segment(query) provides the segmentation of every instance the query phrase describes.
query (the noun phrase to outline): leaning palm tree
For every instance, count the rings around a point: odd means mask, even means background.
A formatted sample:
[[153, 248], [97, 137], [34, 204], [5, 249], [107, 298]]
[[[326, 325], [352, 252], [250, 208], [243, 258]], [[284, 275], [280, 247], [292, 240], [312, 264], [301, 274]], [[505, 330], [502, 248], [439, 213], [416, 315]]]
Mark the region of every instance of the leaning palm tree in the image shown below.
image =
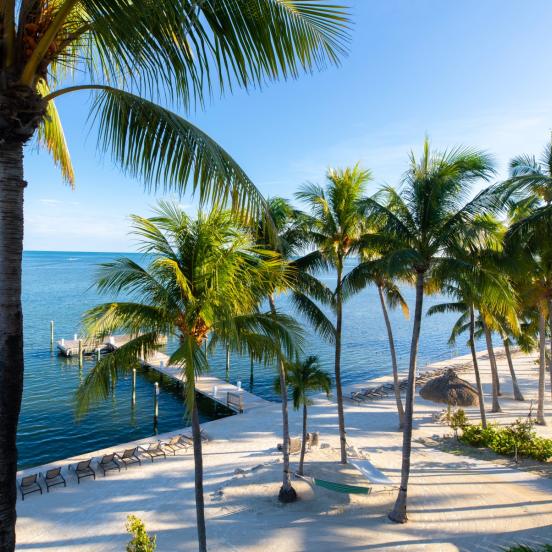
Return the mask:
[[[319, 361], [318, 357], [312, 355], [301, 361], [286, 364], [287, 385], [291, 387], [293, 404], [294, 408], [298, 410], [302, 407], [303, 411], [302, 428], [302, 443], [300, 455], [300, 459], [297, 474], [303, 475], [304, 458], [306, 450], [308, 406], [312, 404], [309, 394], [316, 392], [324, 392], [328, 397], [331, 389], [331, 380], [327, 373], [319, 367]], [[277, 377], [274, 382], [276, 391], [282, 393], [280, 377]]]
[[[300, 257], [296, 256], [302, 251], [304, 243], [304, 224], [303, 215], [292, 207], [289, 201], [279, 196], [267, 199], [271, 227], [267, 226], [265, 219], [261, 219], [258, 225], [257, 240], [260, 245], [270, 243], [289, 264], [292, 271], [288, 289], [275, 289], [268, 297], [271, 313], [276, 314], [276, 295], [278, 291], [290, 291], [291, 302], [297, 312], [306, 319], [320, 336], [330, 342], [334, 339], [335, 329], [317, 303], [327, 304], [333, 302], [330, 290], [311, 273], [323, 264], [323, 258], [316, 252]], [[284, 362], [282, 358], [278, 362], [278, 387], [282, 403], [282, 429], [283, 437], [282, 454], [283, 458], [282, 473], [282, 485], [279, 491], [279, 501], [286, 503], [296, 501], [297, 495], [291, 481], [289, 445], [288, 395]]]
[[463, 264], [450, 252], [460, 241], [466, 244], [471, 239], [476, 240], [478, 236], [471, 227], [476, 214], [496, 206], [498, 202], [495, 195], [483, 191], [470, 201], [466, 201], [471, 185], [477, 180], [490, 178], [494, 171], [492, 161], [487, 154], [469, 149], [459, 148], [441, 153], [432, 153], [427, 139], [424, 144], [423, 153], [419, 160], [411, 153], [410, 166], [403, 178], [403, 187], [400, 192], [386, 186], [378, 196], [365, 202], [368, 215], [380, 218], [379, 232], [367, 239], [365, 245], [389, 251], [379, 262], [387, 274], [403, 274], [407, 269], [415, 278], [416, 296], [405, 406], [405, 424], [403, 432], [403, 450], [400, 488], [394, 508], [388, 517], [393, 521], [403, 523], [407, 521], [407, 493], [409, 481], [416, 366], [423, 308], [424, 286], [430, 272], [440, 265], [450, 273]]
[[178, 107], [188, 115], [194, 106], [203, 107], [213, 91], [222, 92], [238, 87], [249, 88], [280, 77], [293, 77], [328, 64], [337, 64], [346, 49], [348, 37], [348, 16], [344, 8], [318, 0], [121, 0], [0, 0], [0, 300], [4, 316], [0, 316], [0, 493], [0, 551], [12, 551], [15, 545], [16, 453], [16, 431], [22, 395], [23, 351], [21, 293], [24, 176], [23, 157], [25, 146], [34, 138], [51, 153], [65, 180], [73, 185], [75, 177], [56, 102], [71, 94], [88, 93], [92, 98], [91, 119], [97, 125], [100, 149], [111, 154], [113, 161], [129, 175], [141, 178], [149, 189], [174, 189], [182, 193], [187, 187], [198, 192], [201, 199], [230, 200], [236, 206], [249, 205], [252, 211], [263, 210], [263, 200], [250, 180], [229, 154], [190, 121], [155, 102]]
[[305, 185], [296, 194], [296, 198], [307, 204], [311, 212], [305, 217], [308, 227], [308, 239], [316, 249], [315, 254], [319, 253], [336, 269], [335, 305], [336, 313], [335, 336], [335, 379], [340, 445], [341, 463], [347, 463], [346, 436], [341, 379], [341, 355], [343, 319], [343, 289], [344, 265], [345, 259], [359, 250], [365, 225], [365, 220], [360, 206], [363, 199], [366, 185], [371, 178], [370, 171], [361, 169], [359, 165], [341, 170], [330, 169], [327, 174], [327, 188], [312, 184]]
[[173, 336], [178, 343], [169, 360], [170, 364], [182, 367], [185, 404], [191, 417], [195, 467], [195, 491], [199, 550], [206, 551], [201, 441], [198, 408], [195, 396], [195, 379], [209, 368], [203, 344], [209, 334], [212, 346], [218, 341], [241, 353], [246, 352], [258, 359], [270, 360], [296, 354], [295, 344], [300, 334], [297, 324], [287, 316], [259, 312], [259, 303], [275, 285], [285, 285], [288, 271], [287, 266], [277, 254], [261, 249], [255, 245], [253, 238], [238, 225], [235, 217], [228, 212], [215, 210], [209, 214], [200, 213], [197, 220], [192, 220], [175, 204], [161, 203], [155, 217], [147, 219], [134, 216], [134, 232], [139, 240], [148, 266], [144, 267], [125, 257], [101, 266], [96, 286], [100, 292], [115, 294], [124, 293], [132, 298], [127, 302], [111, 302], [95, 307], [86, 313], [84, 323], [90, 335], [102, 338], [118, 330], [130, 334], [132, 339], [116, 351], [100, 360], [77, 391], [78, 413], [86, 412], [91, 401], [107, 397], [112, 382], [135, 366], [139, 354], [147, 358], [157, 348], [161, 335]]
[[395, 398], [399, 420], [399, 430], [404, 428], [404, 408], [402, 402], [397, 359], [394, 339], [391, 321], [389, 315], [388, 308], [393, 309], [400, 306], [405, 318], [409, 319], [409, 308], [395, 280], [384, 273], [381, 266], [377, 262], [377, 256], [372, 252], [361, 250], [361, 262], [356, 266], [344, 277], [343, 282], [344, 297], [346, 298], [372, 284], [376, 286], [388, 337], [389, 348], [391, 359]]

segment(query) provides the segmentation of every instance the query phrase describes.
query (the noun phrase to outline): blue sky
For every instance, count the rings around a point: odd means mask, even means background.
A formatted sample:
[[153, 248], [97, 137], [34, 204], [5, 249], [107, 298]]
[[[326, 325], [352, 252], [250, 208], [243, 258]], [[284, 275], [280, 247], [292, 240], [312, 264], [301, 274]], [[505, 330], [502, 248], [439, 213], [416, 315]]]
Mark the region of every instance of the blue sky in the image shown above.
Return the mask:
[[[519, 153], [540, 153], [552, 130], [552, 44], [549, 38], [552, 4], [549, 0], [385, 0], [348, 0], [354, 23], [350, 53], [341, 66], [292, 81], [274, 83], [260, 90], [214, 99], [204, 110], [188, 116], [228, 150], [265, 194], [292, 197], [295, 190], [306, 181], [323, 182], [326, 169], [360, 162], [374, 172], [375, 180], [369, 191], [376, 191], [378, 183], [397, 184], [406, 165], [409, 149], [418, 150], [426, 133], [438, 149], [463, 144], [487, 150], [494, 155], [502, 175], [510, 158]], [[129, 234], [128, 214], [149, 214], [156, 197], [143, 191], [141, 183], [124, 177], [111, 162], [97, 153], [95, 131], [87, 122], [88, 92], [60, 98], [58, 102], [77, 175], [76, 190], [66, 187], [47, 155], [29, 146], [25, 164], [27, 182], [25, 242], [26, 250], [129, 251], [134, 248]], [[193, 199], [187, 195], [181, 202], [193, 210]]]

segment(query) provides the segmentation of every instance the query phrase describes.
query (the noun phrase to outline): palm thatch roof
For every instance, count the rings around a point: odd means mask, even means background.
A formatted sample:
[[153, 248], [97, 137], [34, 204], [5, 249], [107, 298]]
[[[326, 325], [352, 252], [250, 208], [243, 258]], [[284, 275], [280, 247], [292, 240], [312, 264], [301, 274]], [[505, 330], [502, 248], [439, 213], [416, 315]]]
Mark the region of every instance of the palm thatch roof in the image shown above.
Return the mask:
[[479, 405], [479, 400], [477, 390], [468, 382], [458, 377], [453, 369], [448, 369], [445, 373], [428, 381], [420, 390], [420, 395], [425, 399], [433, 402], [444, 403], [449, 405], [462, 407]]

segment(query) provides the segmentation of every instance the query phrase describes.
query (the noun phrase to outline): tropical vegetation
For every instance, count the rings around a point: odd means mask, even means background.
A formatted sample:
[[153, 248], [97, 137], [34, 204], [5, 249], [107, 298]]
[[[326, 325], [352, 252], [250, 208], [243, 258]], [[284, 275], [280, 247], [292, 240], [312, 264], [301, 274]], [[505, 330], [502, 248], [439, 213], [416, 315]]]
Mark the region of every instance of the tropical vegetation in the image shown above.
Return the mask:
[[213, 92], [222, 93], [239, 87], [249, 89], [280, 77], [286, 78], [339, 62], [346, 50], [348, 38], [348, 14], [344, 8], [323, 1], [297, 0], [132, 0], [0, 0], [0, 301], [4, 315], [0, 317], [0, 550], [13, 552], [15, 545], [17, 448], [16, 433], [23, 388], [23, 336], [21, 294], [21, 273], [23, 226], [23, 197], [26, 184], [23, 167], [24, 148], [34, 139], [49, 152], [70, 186], [77, 182], [56, 102], [69, 95], [86, 93], [92, 98], [91, 120], [97, 126], [100, 150], [111, 155], [114, 163], [153, 190], [194, 190], [202, 201], [209, 199], [252, 214], [264, 212], [264, 201], [246, 173], [222, 147], [188, 120], [192, 108], [203, 108]]
[[327, 184], [325, 188], [315, 184], [304, 185], [296, 194], [296, 198], [308, 206], [309, 212], [304, 217], [307, 231], [306, 239], [324, 259], [328, 265], [336, 270], [336, 282], [334, 294], [336, 316], [335, 331], [335, 358], [334, 365], [336, 394], [340, 440], [341, 463], [347, 463], [347, 445], [341, 377], [341, 356], [343, 321], [343, 309], [344, 297], [343, 290], [344, 262], [350, 256], [358, 252], [361, 246], [366, 221], [361, 207], [367, 182], [371, 179], [371, 173], [357, 165], [351, 168], [329, 170], [327, 174]]
[[195, 493], [199, 550], [207, 550], [203, 489], [202, 444], [198, 407], [195, 397], [196, 378], [208, 370], [209, 362], [203, 345], [208, 338], [211, 349], [221, 344], [238, 353], [245, 354], [267, 363], [296, 357], [301, 347], [301, 330], [294, 320], [276, 311], [262, 312], [259, 305], [275, 288], [288, 286], [290, 269], [287, 263], [275, 252], [259, 248], [251, 233], [246, 232], [232, 213], [215, 209], [208, 214], [200, 212], [195, 220], [184, 213], [178, 204], [162, 202], [153, 218], [133, 216], [134, 232], [145, 256], [143, 266], [126, 257], [101, 265], [96, 285], [100, 292], [116, 295], [124, 293], [130, 300], [102, 304], [88, 311], [83, 320], [89, 335], [100, 339], [119, 331], [129, 335], [131, 339], [111, 354], [100, 360], [88, 374], [77, 393], [78, 413], [86, 412], [91, 402], [108, 396], [113, 382], [136, 366], [139, 356], [147, 359], [157, 351], [164, 336], [174, 340], [175, 346], [168, 363], [181, 367], [185, 404], [191, 419], [195, 472]]
[[[327, 373], [319, 367], [319, 360], [317, 356], [312, 355], [301, 361], [286, 364], [286, 379], [288, 387], [291, 388], [293, 405], [296, 410], [302, 409], [302, 439], [300, 457], [297, 473], [303, 475], [304, 461], [307, 443], [308, 425], [307, 421], [308, 411], [308, 406], [312, 404], [312, 400], [309, 395], [318, 392], [324, 392], [329, 397], [331, 386], [331, 380]], [[279, 377], [275, 381], [275, 387], [277, 391], [281, 393], [281, 381]]]

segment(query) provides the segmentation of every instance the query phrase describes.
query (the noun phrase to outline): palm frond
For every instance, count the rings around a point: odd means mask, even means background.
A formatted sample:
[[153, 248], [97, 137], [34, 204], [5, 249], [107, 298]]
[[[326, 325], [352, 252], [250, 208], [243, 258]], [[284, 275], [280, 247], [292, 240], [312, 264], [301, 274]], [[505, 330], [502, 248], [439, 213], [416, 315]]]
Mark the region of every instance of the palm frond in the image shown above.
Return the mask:
[[97, 96], [94, 109], [99, 119], [99, 138], [102, 149], [111, 152], [113, 159], [126, 173], [143, 181], [148, 189], [173, 190], [179, 193], [190, 190], [198, 196], [200, 203], [210, 202], [219, 207], [231, 206], [236, 213], [243, 213], [247, 216], [260, 216], [267, 212], [266, 202], [249, 178], [229, 154], [207, 135], [195, 126], [181, 117], [153, 103], [135, 95], [120, 90], [106, 89]]
[[[73, 188], [75, 183], [75, 175], [69, 151], [61, 121], [56, 107], [54, 101], [49, 101], [46, 106], [46, 114], [38, 128], [37, 136], [39, 145], [45, 148], [50, 154], [55, 163], [60, 169], [64, 180]], [[37, 92], [43, 97], [49, 94], [49, 89], [46, 82], [41, 78], [37, 85]]]
[[318, 335], [331, 344], [335, 343], [335, 327], [326, 315], [315, 302], [306, 295], [301, 293], [295, 292], [291, 294], [291, 301], [295, 309], [304, 317], [305, 317]]
[[148, 356], [160, 347], [160, 333], [149, 333], [137, 336], [108, 355], [103, 356], [89, 373], [77, 390], [74, 398], [77, 418], [81, 418], [89, 409], [93, 403], [108, 397], [112, 386], [122, 376], [131, 372], [133, 368], [139, 367], [138, 359], [140, 355]]

